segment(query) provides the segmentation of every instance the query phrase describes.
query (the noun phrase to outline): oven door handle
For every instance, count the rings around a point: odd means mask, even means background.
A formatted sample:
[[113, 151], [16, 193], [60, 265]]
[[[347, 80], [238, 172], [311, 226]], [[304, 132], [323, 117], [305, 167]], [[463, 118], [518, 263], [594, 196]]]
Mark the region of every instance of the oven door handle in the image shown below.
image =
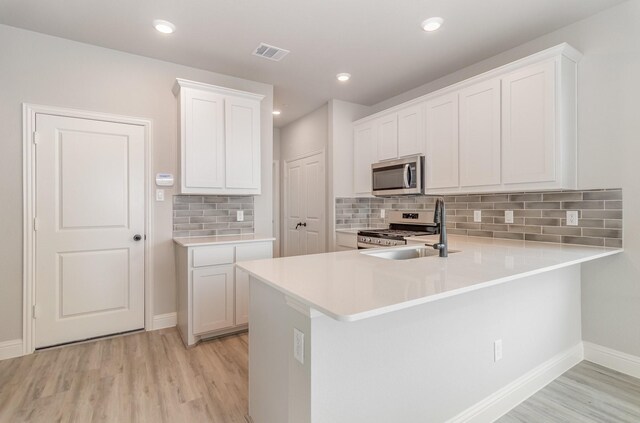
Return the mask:
[[411, 186], [411, 171], [410, 173], [411, 165], [409, 164], [405, 164], [403, 174], [404, 184], [404, 188], [410, 188]]

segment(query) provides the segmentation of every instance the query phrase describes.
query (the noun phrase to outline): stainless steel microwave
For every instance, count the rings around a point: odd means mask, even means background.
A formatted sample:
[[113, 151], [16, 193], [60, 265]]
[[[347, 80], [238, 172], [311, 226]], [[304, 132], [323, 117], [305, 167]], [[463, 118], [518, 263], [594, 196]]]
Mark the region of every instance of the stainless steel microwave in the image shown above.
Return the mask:
[[372, 164], [372, 195], [377, 196], [416, 195], [424, 193], [424, 156], [420, 155], [416, 155], [395, 160], [381, 162]]

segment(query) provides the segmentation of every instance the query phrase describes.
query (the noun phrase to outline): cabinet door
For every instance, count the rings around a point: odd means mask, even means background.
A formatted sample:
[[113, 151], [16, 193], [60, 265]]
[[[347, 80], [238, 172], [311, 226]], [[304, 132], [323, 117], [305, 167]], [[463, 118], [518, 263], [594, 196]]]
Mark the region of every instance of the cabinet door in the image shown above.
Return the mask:
[[423, 105], [417, 105], [401, 110], [398, 114], [398, 155], [399, 157], [424, 153], [424, 112]]
[[182, 89], [182, 121], [184, 125], [182, 141], [182, 191], [188, 193], [211, 189], [220, 189], [224, 187], [224, 97], [214, 93], [190, 89]]
[[531, 66], [509, 74], [502, 78], [502, 120], [503, 142], [502, 156], [503, 180], [504, 184], [547, 182], [556, 180], [555, 154], [555, 61], [549, 61], [538, 65]]
[[464, 187], [477, 186], [499, 185], [501, 181], [501, 118], [500, 79], [495, 79], [471, 86], [461, 91], [459, 95], [460, 118], [459, 125], [460, 134], [459, 147], [460, 185]]
[[[242, 269], [236, 268], [235, 281], [235, 325], [239, 325], [248, 323], [249, 315], [249, 274]], [[272, 249], [272, 242], [266, 243], [245, 244], [236, 246], [236, 259], [238, 262], [243, 261], [271, 258], [273, 254]]]
[[375, 161], [377, 154], [377, 150], [374, 137], [374, 124], [371, 122], [354, 127], [354, 194], [371, 194], [372, 187], [371, 186], [371, 164]]
[[193, 313], [193, 334], [200, 334], [234, 326], [234, 265], [222, 265], [193, 270], [193, 291], [192, 295]]
[[256, 100], [240, 98], [228, 97], [225, 100], [225, 118], [226, 180], [226, 187], [230, 190], [249, 190], [252, 194], [260, 194], [260, 103]]
[[393, 114], [381, 118], [377, 120], [377, 160], [379, 161], [383, 160], [394, 159], [398, 157], [398, 127], [397, 114], [393, 113]]
[[451, 188], [459, 187], [458, 161], [458, 92], [437, 98], [426, 103], [426, 189]]

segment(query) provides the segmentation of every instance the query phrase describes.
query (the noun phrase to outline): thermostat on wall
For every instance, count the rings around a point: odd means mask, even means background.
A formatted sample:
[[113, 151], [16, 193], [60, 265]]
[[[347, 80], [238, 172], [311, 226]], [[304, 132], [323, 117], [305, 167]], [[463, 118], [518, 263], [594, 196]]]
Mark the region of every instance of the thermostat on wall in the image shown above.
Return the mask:
[[164, 173], [158, 173], [156, 176], [156, 185], [159, 186], [173, 186], [174, 184], [174, 178], [172, 174]]

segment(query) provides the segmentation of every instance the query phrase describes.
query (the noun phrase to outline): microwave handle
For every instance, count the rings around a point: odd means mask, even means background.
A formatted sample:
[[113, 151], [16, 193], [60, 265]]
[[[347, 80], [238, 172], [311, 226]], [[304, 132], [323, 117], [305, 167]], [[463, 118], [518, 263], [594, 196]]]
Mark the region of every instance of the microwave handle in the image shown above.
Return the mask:
[[410, 164], [405, 164], [403, 174], [403, 176], [405, 188], [410, 188], [411, 186], [411, 168]]

